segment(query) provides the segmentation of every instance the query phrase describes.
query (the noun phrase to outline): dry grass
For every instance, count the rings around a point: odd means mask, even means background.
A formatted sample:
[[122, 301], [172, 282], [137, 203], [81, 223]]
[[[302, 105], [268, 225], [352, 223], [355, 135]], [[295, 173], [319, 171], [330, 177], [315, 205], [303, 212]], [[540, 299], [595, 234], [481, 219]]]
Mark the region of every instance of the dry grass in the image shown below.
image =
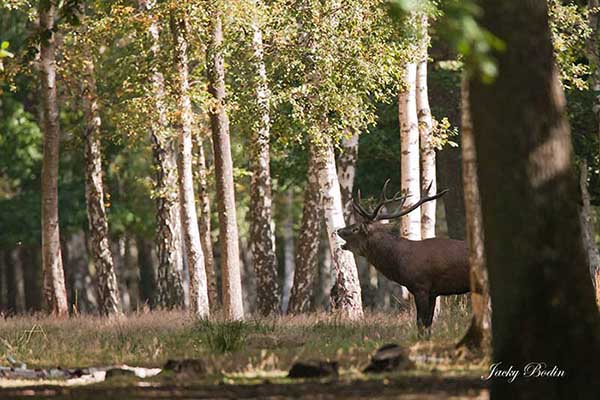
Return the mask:
[[[20, 361], [27, 363], [28, 367], [77, 367], [125, 364], [141, 366], [161, 366], [170, 358], [204, 358], [211, 372], [217, 374], [223, 372], [230, 374], [241, 373], [286, 371], [296, 359], [326, 359], [339, 361], [341, 369], [350, 371], [362, 369], [375, 349], [386, 343], [393, 342], [409, 347], [418, 342], [412, 315], [372, 313], [359, 322], [348, 322], [331, 315], [313, 314], [294, 317], [263, 318], [234, 323], [217, 318], [210, 321], [196, 321], [183, 312], [154, 311], [132, 315], [119, 320], [82, 316], [61, 320], [38, 316], [6, 318], [0, 325], [0, 356], [3, 364], [9, 355]], [[450, 346], [458, 340], [468, 325], [469, 315], [455, 311], [445, 313], [434, 323], [432, 343], [443, 346]]]

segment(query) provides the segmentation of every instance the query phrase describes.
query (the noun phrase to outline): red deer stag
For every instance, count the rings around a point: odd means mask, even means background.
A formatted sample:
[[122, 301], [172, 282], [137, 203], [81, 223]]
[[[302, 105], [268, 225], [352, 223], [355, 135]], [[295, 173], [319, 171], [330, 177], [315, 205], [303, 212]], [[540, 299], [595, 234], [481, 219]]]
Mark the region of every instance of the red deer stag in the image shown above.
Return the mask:
[[[388, 279], [406, 287], [414, 296], [417, 313], [417, 323], [419, 334], [429, 336], [437, 296], [462, 294], [470, 291], [468, 252], [466, 241], [436, 238], [415, 241], [401, 238], [399, 228], [378, 221], [396, 219], [417, 209], [422, 204], [442, 196], [449, 190], [445, 190], [434, 195], [421, 198], [418, 202], [404, 209], [407, 196], [400, 196], [399, 192], [391, 198], [387, 198], [386, 191], [389, 179], [384, 184], [380, 201], [370, 213], [361, 203], [360, 190], [358, 192], [358, 199], [353, 197], [353, 208], [362, 218], [362, 222], [345, 227], [337, 231], [338, 235], [347, 242], [341, 247], [362, 256]], [[385, 206], [400, 202], [397, 212], [388, 213]]]

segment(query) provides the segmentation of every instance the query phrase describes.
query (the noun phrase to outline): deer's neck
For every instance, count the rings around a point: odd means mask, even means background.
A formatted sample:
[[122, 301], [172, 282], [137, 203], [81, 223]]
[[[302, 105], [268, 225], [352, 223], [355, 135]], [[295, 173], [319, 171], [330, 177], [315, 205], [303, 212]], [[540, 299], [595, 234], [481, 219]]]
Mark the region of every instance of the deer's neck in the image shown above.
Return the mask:
[[406, 285], [407, 276], [406, 275], [406, 267], [410, 254], [409, 245], [410, 241], [406, 239], [401, 238], [389, 230], [383, 230], [372, 235], [368, 241], [365, 255], [369, 263], [373, 265], [376, 269], [389, 279], [400, 284]]

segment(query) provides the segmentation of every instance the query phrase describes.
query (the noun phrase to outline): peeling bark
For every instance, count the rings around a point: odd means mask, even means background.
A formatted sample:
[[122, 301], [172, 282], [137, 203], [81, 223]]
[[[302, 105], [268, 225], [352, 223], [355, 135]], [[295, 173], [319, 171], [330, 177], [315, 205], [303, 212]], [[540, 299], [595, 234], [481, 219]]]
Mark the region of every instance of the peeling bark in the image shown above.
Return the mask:
[[333, 146], [330, 138], [325, 137], [323, 146], [312, 142], [309, 148], [309, 157], [314, 157], [319, 179], [319, 185], [322, 195], [322, 202], [326, 225], [329, 246], [332, 258], [332, 263], [336, 276], [335, 293], [332, 294], [332, 304], [347, 317], [351, 319], [359, 319], [363, 315], [360, 283], [356, 264], [352, 253], [341, 248], [343, 241], [337, 234], [337, 230], [346, 226], [344, 219], [339, 181], [337, 175]]
[[[253, 38], [252, 37], [253, 65], [255, 72], [255, 92], [258, 114], [258, 122], [256, 127], [253, 131], [250, 147], [250, 167], [252, 174], [250, 192], [250, 212], [251, 216], [250, 227], [250, 243], [257, 282], [257, 302], [258, 312], [262, 315], [271, 315], [279, 312], [279, 291], [274, 233], [272, 227], [272, 197], [270, 167], [270, 103], [270, 95], [267, 83], [267, 77], [263, 54], [262, 33], [255, 10], [254, 20], [252, 24]], [[255, 7], [258, 7], [258, 1], [255, 1]]]
[[209, 90], [214, 102], [210, 112], [215, 162], [215, 172], [217, 192], [217, 202], [219, 218], [219, 228], [221, 251], [221, 268], [223, 304], [226, 316], [231, 319], [243, 319], [244, 315], [240, 267], [239, 237], [237, 224], [233, 172], [229, 131], [229, 123], [225, 103], [225, 79], [223, 45], [222, 16], [219, 10], [211, 10], [211, 36], [207, 54], [207, 68], [209, 84]]
[[57, 98], [55, 53], [56, 49], [56, 35], [53, 31], [55, 15], [56, 0], [39, 3], [39, 15], [41, 32], [47, 35], [41, 40], [40, 51], [40, 72], [41, 88], [43, 139], [42, 186], [41, 192], [42, 202], [42, 257], [44, 305], [46, 312], [65, 317], [68, 313], [68, 306], [60, 243], [58, 204], [59, 133], [60, 131]]
[[181, 206], [180, 212], [185, 243], [186, 258], [189, 271], [190, 287], [190, 305], [192, 313], [199, 318], [205, 318], [210, 315], [206, 272], [204, 262], [204, 254], [201, 244], [195, 200], [192, 165], [192, 151], [193, 147], [192, 132], [193, 116], [189, 92], [188, 63], [187, 23], [185, 15], [177, 15], [173, 10], [170, 16], [171, 30], [174, 43], [174, 62], [177, 72], [177, 80], [174, 92], [179, 110], [177, 128], [179, 135], [178, 169], [179, 181], [179, 190]]
[[295, 255], [295, 269], [294, 278], [289, 301], [288, 313], [294, 314], [298, 314], [306, 312], [310, 309], [315, 278], [317, 274], [318, 260], [318, 253], [320, 237], [322, 208], [321, 201], [321, 194], [318, 181], [318, 173], [316, 161], [313, 157], [309, 157], [308, 163], [307, 182], [304, 190], [303, 211], [302, 218]]

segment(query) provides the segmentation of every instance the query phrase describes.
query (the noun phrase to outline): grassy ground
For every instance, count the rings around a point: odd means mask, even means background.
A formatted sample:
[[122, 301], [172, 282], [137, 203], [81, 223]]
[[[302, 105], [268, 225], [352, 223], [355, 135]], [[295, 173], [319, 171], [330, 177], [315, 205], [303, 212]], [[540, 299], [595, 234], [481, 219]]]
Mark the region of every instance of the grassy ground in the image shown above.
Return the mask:
[[343, 381], [353, 382], [359, 380], [366, 386], [372, 381], [382, 382], [390, 377], [362, 375], [360, 371], [368, 364], [370, 356], [377, 348], [386, 343], [397, 343], [410, 349], [412, 357], [417, 360], [417, 370], [399, 374], [407, 379], [448, 379], [466, 377], [473, 382], [481, 375], [485, 366], [484, 361], [458, 356], [452, 347], [468, 327], [469, 317], [466, 313], [454, 310], [442, 314], [434, 324], [431, 341], [419, 341], [413, 317], [407, 314], [368, 313], [362, 321], [348, 322], [331, 315], [315, 314], [293, 317], [249, 319], [243, 322], [227, 322], [217, 318], [210, 321], [198, 321], [181, 312], [152, 312], [135, 314], [119, 320], [114, 320], [85, 316], [61, 320], [35, 316], [7, 318], [0, 325], [0, 365], [6, 365], [6, 357], [10, 356], [32, 368], [68, 368], [125, 364], [133, 366], [160, 367], [169, 359], [200, 358], [205, 361], [212, 381], [197, 382], [203, 384], [263, 384], [266, 380], [271, 384], [291, 384], [285, 376], [294, 361], [314, 359], [339, 361], [341, 377], [338, 383], [343, 391]]

